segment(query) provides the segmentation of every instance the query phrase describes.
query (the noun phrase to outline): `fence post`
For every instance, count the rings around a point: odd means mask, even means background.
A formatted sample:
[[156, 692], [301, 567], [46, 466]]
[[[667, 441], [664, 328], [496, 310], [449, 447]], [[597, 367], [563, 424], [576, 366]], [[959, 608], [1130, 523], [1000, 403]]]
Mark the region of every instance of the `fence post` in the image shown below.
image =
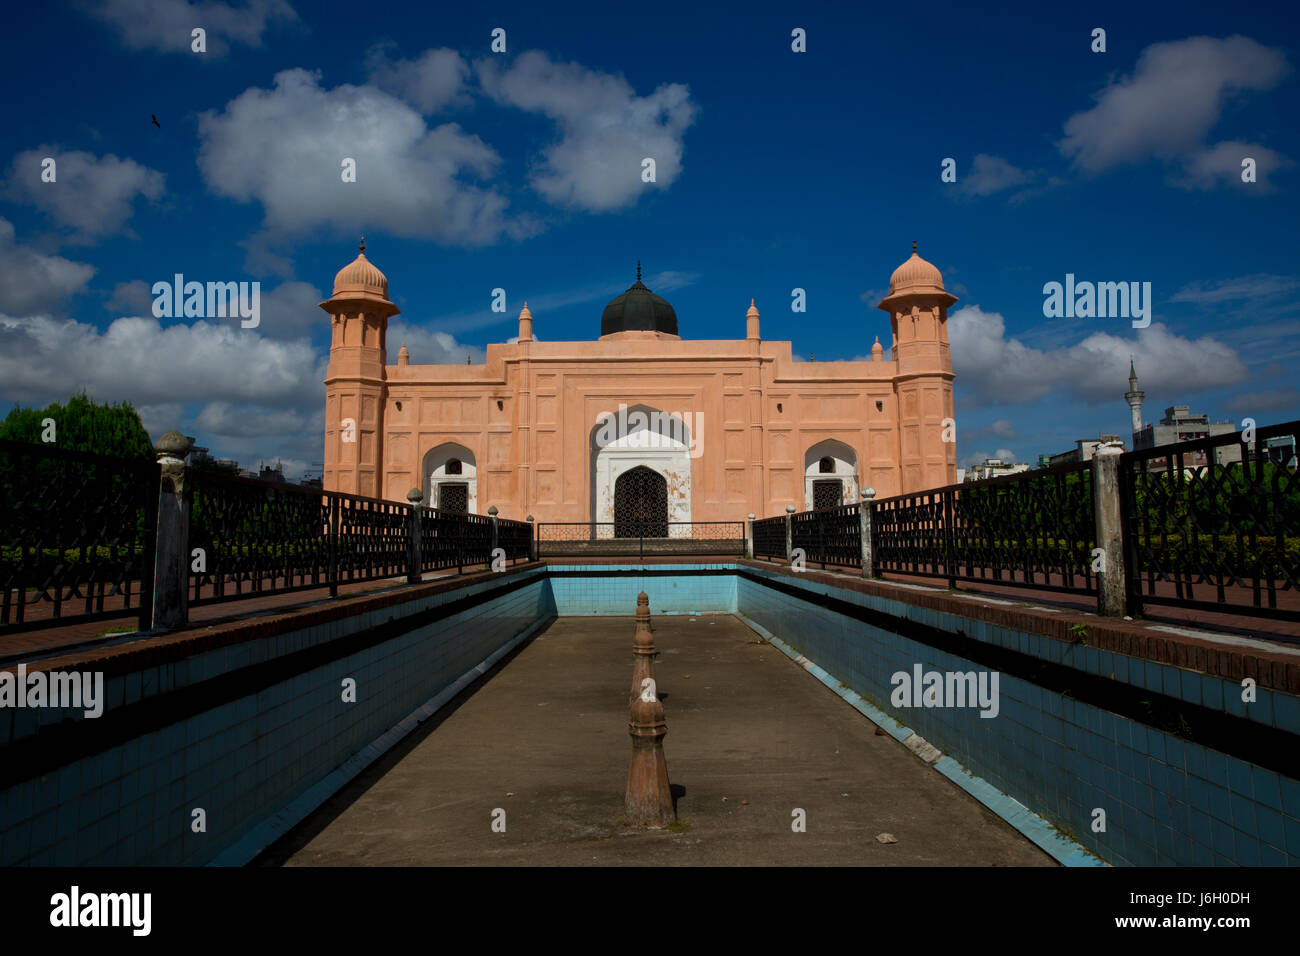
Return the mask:
[[495, 552], [499, 545], [498, 508], [494, 505], [489, 507], [489, 513], [492, 528], [491, 535], [491, 545], [487, 562], [490, 568]]
[[408, 518], [408, 572], [407, 579], [410, 584], [420, 583], [422, 579], [422, 526], [421, 503], [423, 496], [421, 489], [413, 487], [406, 496], [409, 503]]
[[158, 508], [155, 544], [151, 626], [153, 630], [170, 630], [184, 626], [187, 622], [190, 557], [188, 543], [190, 501], [186, 480], [187, 470], [184, 461], [194, 442], [176, 430], [171, 430], [161, 437], [155, 447], [160, 469]]
[[1122, 507], [1120, 489], [1121, 443], [1106, 443], [1096, 449], [1092, 462], [1093, 501], [1096, 526], [1096, 544], [1101, 551], [1102, 567], [1097, 577], [1098, 595], [1098, 613], [1105, 616], [1127, 616], [1127, 580], [1122, 530]]
[[792, 516], [795, 510], [793, 505], [788, 505], [786, 509], [785, 522], [786, 561], [790, 561], [792, 556], [793, 549], [792, 528]]
[[867, 578], [874, 578], [872, 540], [872, 510], [875, 493], [874, 488], [866, 487], [861, 489], [861, 498], [859, 506], [862, 577]]
[[530, 540], [529, 561], [537, 561], [538, 547], [537, 537], [540, 532], [539, 527], [535, 525], [535, 520], [533, 515], [529, 514], [526, 519], [530, 526]]
[[956, 578], [957, 570], [955, 564], [954, 525], [956, 508], [954, 499], [956, 494], [950, 487], [937, 492], [942, 496], [944, 518], [943, 523], [945, 566], [949, 589], [956, 590], [957, 584]]
[[747, 558], [754, 559], [754, 522], [756, 517], [754, 513], [749, 513], [747, 519], [747, 532], [745, 553]]

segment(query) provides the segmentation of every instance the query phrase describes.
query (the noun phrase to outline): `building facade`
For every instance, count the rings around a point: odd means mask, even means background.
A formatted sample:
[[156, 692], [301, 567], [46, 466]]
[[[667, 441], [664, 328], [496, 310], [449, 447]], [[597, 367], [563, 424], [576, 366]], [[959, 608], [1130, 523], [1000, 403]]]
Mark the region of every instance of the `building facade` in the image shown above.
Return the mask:
[[956, 474], [951, 365], [946, 321], [955, 298], [945, 290], [939, 270], [915, 253], [892, 274], [888, 295], [877, 306], [889, 315], [892, 342], [888, 360], [877, 336], [869, 361], [804, 362], [793, 359], [791, 343], [761, 339], [759, 311], [752, 301], [745, 315], [744, 339], [683, 340], [673, 307], [638, 280], [604, 309], [599, 339], [573, 342], [536, 341], [527, 303], [519, 315], [518, 342], [488, 345], [484, 364], [413, 365], [404, 344], [389, 365], [386, 322], [399, 311], [388, 297], [388, 279], [366, 258], [364, 242], [356, 259], [337, 274], [331, 299], [321, 304], [333, 327], [326, 387], [324, 488], [399, 501], [417, 487], [428, 505], [482, 514], [495, 505], [503, 517], [551, 522], [612, 522], [632, 516], [668, 521], [719, 521], [855, 502], [868, 484], [882, 497], [954, 483]]

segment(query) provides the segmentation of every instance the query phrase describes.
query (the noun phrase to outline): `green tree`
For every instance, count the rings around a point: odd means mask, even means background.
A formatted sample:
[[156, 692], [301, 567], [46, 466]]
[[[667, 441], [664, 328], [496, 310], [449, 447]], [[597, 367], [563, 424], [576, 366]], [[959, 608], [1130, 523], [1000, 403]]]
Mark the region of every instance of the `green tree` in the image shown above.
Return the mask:
[[[84, 391], [71, 397], [66, 404], [54, 403], [42, 409], [14, 407], [0, 423], [0, 438], [118, 457], [153, 460], [155, 456], [150, 438], [134, 408], [127, 402], [116, 404], [99, 404], [90, 399]], [[55, 429], [55, 441], [47, 443], [42, 439], [47, 427], [42, 422], [52, 418]]]

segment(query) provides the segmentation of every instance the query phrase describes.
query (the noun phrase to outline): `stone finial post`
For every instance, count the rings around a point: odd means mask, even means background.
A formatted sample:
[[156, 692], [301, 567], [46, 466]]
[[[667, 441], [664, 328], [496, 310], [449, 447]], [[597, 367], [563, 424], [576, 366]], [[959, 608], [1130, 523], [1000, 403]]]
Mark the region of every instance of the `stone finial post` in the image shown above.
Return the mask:
[[866, 487], [861, 489], [861, 498], [859, 507], [860, 525], [862, 575], [865, 579], [874, 577], [872, 542], [872, 510], [875, 494], [874, 488]]
[[537, 540], [535, 520], [533, 515], [529, 514], [526, 519], [530, 526], [529, 561], [537, 561]]
[[654, 681], [646, 678], [642, 692], [631, 704], [629, 715], [629, 734], [632, 739], [633, 752], [629, 770], [625, 800], [626, 822], [634, 827], [664, 828], [676, 820], [662, 741], [667, 732], [663, 708], [656, 695]]
[[188, 542], [190, 499], [185, 460], [194, 442], [175, 429], [162, 436], [154, 447], [160, 467], [159, 502], [155, 544], [151, 626], [155, 630], [170, 630], [184, 626], [187, 622], [190, 555]]
[[629, 700], [633, 700], [642, 693], [644, 679], [655, 680], [653, 660], [657, 653], [654, 643], [650, 623], [650, 614], [648, 604], [648, 596], [644, 591], [637, 596], [636, 621], [633, 643], [634, 671]]
[[497, 549], [499, 545], [499, 541], [498, 508], [494, 505], [489, 507], [488, 513], [491, 520], [491, 543], [488, 561], [490, 565], [494, 553]]
[[422, 579], [422, 525], [421, 504], [423, 497], [422, 490], [413, 486], [406, 496], [410, 505], [407, 517], [408, 521], [408, 584], [420, 583]]
[[[1098, 611], [1101, 615], [1121, 617], [1127, 615], [1127, 585], [1121, 520], [1122, 510], [1119, 473], [1123, 443], [1107, 442], [1097, 448], [1092, 459], [1092, 478], [1097, 547], [1101, 550], [1102, 566], [1097, 576], [1098, 594]], [[1089, 563], [1093, 562], [1094, 555], [1088, 555]]]
[[788, 505], [786, 509], [785, 522], [785, 548], [787, 562], [792, 558], [793, 550], [792, 517], [795, 511], [794, 505]]
[[754, 524], [756, 517], [754, 513], [749, 513], [747, 519], [746, 557], [750, 559], [754, 559]]

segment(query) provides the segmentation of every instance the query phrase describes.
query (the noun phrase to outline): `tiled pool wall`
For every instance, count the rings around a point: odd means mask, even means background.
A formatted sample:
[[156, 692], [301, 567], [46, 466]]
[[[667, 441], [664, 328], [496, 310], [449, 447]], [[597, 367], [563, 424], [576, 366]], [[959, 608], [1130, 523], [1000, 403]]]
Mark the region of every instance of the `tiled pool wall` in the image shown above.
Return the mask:
[[[991, 653], [1078, 672], [1080, 684], [1114, 674], [1113, 686], [1147, 689], [1213, 712], [1247, 719], [1294, 755], [1300, 727], [1300, 699], [1263, 688], [1249, 707], [1241, 702], [1239, 684], [1178, 668], [1077, 645], [780, 572], [725, 562], [713, 565], [551, 565], [480, 582], [300, 630], [205, 651], [183, 660], [108, 678], [106, 715], [92, 724], [125, 721], [126, 738], [0, 790], [0, 865], [240, 863], [316, 806], [431, 709], [556, 615], [631, 615], [644, 589], [654, 614], [742, 613], [982, 779], [1045, 818], [1105, 860], [1117, 864], [1300, 864], [1300, 782], [1283, 771], [1242, 758], [1260, 747], [1207, 747], [1075, 696], [1002, 669], [997, 717], [981, 719], [976, 708], [904, 708], [891, 704], [892, 674], [911, 671], [979, 672]], [[50, 711], [0, 711], [0, 741], [31, 740]], [[919, 628], [947, 637], [942, 647], [909, 637]], [[342, 702], [343, 678], [357, 681], [357, 702]], [[191, 824], [196, 807], [206, 811], [206, 832], [194, 833]], [[410, 627], [391, 619], [421, 614], [431, 621]], [[1106, 812], [1106, 832], [1092, 830], [1097, 807]]]
[[[294, 653], [312, 653], [408, 613], [426, 612], [498, 586], [493, 580], [312, 628], [211, 650], [184, 661], [105, 680], [105, 715], [89, 724], [130, 718], [128, 705], [156, 708], [172, 718], [141, 721], [150, 730], [0, 791], [0, 865], [110, 865], [245, 862], [286, 825], [285, 808], [297, 805], [302, 816], [315, 806], [301, 806], [305, 795], [435, 695], [478, 673], [480, 663], [518, 642], [555, 614], [544, 572], [537, 569], [524, 584], [426, 625], [400, 634], [267, 684], [266, 668], [291, 668]], [[231, 694], [208, 709], [182, 716], [186, 697], [203, 697], [207, 681], [222, 681], [241, 690], [266, 682], [256, 693]], [[343, 702], [343, 679], [356, 680], [356, 703]], [[206, 813], [206, 832], [193, 832], [194, 809]], [[34, 728], [17, 727], [20, 737]]]
[[548, 577], [557, 613], [561, 616], [629, 616], [635, 614], [637, 595], [643, 591], [647, 593], [652, 614], [734, 613], [737, 609], [737, 564], [723, 562], [715, 564], [674, 565], [670, 564], [642, 565], [551, 565], [548, 569]]
[[[1258, 722], [1258, 734], [1283, 740], [1293, 755], [1300, 740], [1300, 698], [1260, 688], [1256, 703], [1243, 704], [1240, 684], [1166, 665], [1115, 654], [821, 583], [748, 567], [739, 579], [737, 597], [741, 612], [976, 774], [1043, 817], [1107, 862], [1120, 865], [1300, 865], [1300, 781], [1282, 772], [1200, 744], [1005, 672], [999, 673], [999, 711], [996, 717], [980, 717], [978, 708], [893, 706], [894, 673], [912, 674], [915, 666], [942, 673], [988, 670], [960, 654], [914, 640], [818, 603], [830, 598], [888, 614], [956, 637], [960, 629], [973, 657], [984, 657], [979, 644], [1075, 669], [1186, 702], [1193, 706]], [[1105, 832], [1093, 832], [1094, 810], [1105, 811]]]

